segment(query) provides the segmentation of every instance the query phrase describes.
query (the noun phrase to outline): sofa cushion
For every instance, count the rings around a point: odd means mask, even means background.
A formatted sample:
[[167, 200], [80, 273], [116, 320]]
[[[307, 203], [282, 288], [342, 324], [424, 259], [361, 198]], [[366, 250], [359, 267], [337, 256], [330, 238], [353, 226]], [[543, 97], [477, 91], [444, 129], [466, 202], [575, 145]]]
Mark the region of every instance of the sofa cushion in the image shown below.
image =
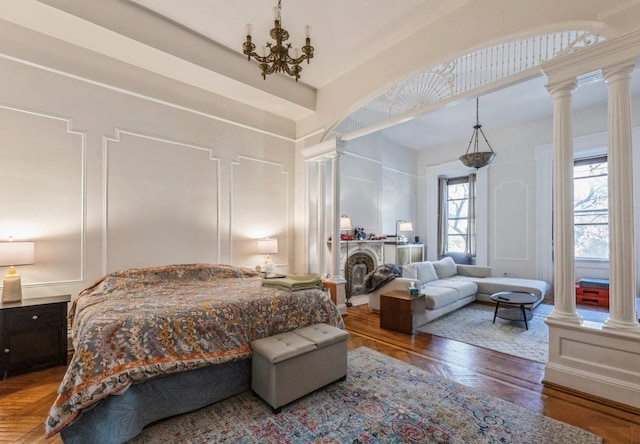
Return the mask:
[[470, 280], [446, 279], [442, 280], [437, 280], [427, 283], [425, 287], [433, 287], [431, 286], [449, 288], [456, 290], [459, 294], [459, 298], [463, 298], [468, 296], [475, 295], [478, 291], [478, 285], [474, 282]]
[[417, 280], [418, 278], [417, 274], [417, 270], [414, 264], [408, 264], [403, 266], [402, 267], [402, 277], [410, 279]]
[[428, 261], [418, 262], [413, 263], [417, 271], [417, 278], [420, 283], [424, 283], [432, 281], [438, 279], [436, 272], [432, 263]]
[[433, 310], [443, 308], [459, 300], [460, 300], [460, 295], [455, 289], [443, 287], [427, 285], [422, 285], [421, 290], [425, 297], [425, 308], [428, 310]]
[[457, 267], [455, 261], [450, 257], [446, 257], [432, 263], [435, 270], [438, 278], [441, 279], [453, 276], [457, 274]]

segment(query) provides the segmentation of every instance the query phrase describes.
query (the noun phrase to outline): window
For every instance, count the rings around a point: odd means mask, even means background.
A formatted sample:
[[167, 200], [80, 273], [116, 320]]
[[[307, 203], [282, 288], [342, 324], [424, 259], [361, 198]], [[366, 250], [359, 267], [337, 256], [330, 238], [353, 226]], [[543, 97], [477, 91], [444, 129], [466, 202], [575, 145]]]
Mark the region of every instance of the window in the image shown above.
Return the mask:
[[453, 178], [448, 179], [446, 190], [446, 221], [446, 252], [457, 252], [464, 253], [466, 250], [466, 244], [468, 233], [469, 193], [469, 176]]
[[608, 260], [609, 254], [608, 199], [608, 172], [607, 155], [578, 160], [574, 161], [574, 215], [575, 237], [575, 257], [579, 259], [596, 260]]

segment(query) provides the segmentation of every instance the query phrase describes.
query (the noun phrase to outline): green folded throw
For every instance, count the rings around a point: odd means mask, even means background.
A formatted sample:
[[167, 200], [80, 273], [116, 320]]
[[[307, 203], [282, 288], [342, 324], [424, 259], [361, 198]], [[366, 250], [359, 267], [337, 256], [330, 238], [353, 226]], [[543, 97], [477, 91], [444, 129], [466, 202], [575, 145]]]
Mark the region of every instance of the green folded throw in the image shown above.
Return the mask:
[[288, 275], [283, 278], [263, 279], [262, 286], [270, 286], [284, 288], [293, 291], [317, 288], [322, 290], [322, 281], [318, 275]]

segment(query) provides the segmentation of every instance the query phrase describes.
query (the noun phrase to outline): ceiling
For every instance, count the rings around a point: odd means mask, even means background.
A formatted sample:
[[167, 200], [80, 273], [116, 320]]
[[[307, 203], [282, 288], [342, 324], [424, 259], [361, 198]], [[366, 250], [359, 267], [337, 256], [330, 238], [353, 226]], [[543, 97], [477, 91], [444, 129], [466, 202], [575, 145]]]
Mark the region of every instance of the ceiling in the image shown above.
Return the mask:
[[[301, 81], [315, 88], [320, 88], [398, 42], [469, 0], [403, 0], [395, 3], [385, 0], [282, 0], [282, 25], [290, 34], [290, 43], [295, 47], [303, 46], [305, 37], [304, 28], [306, 24], [312, 27], [311, 42], [315, 49], [314, 57], [310, 64], [304, 65]], [[268, 33], [273, 26], [273, 9], [278, 0], [184, 0], [170, 2], [165, 0], [131, 0], [198, 33], [242, 55], [242, 44], [246, 38], [245, 25], [250, 22], [253, 26], [253, 41], [258, 49], [268, 42], [273, 42]], [[261, 75], [256, 64], [255, 69], [256, 76]]]
[[[406, 0], [391, 2], [384, 0], [282, 0], [282, 23], [291, 35], [291, 44], [299, 47], [304, 41], [303, 27], [308, 24], [313, 28], [311, 37], [316, 54], [309, 65], [305, 64], [299, 86], [289, 78], [277, 79], [275, 74], [263, 80], [255, 62], [250, 63], [241, 55], [246, 23], [253, 24], [253, 41], [258, 47], [270, 40], [268, 33], [273, 26], [272, 10], [277, 0], [185, 0], [169, 2], [165, 0], [103, 0], [87, 3], [82, 0], [0, 0], [0, 18], [30, 28], [82, 47], [218, 94], [226, 95], [278, 115], [295, 120], [314, 111], [286, 95], [296, 88], [319, 89], [436, 20], [474, 0]], [[489, 139], [491, 132], [507, 126], [552, 116], [551, 98], [545, 89], [543, 76], [483, 96], [480, 100], [480, 121]], [[387, 138], [416, 150], [470, 136], [475, 119], [475, 100], [466, 99], [383, 131]], [[220, 58], [219, 64], [237, 64], [237, 71], [224, 71], [227, 67], [181, 58], [183, 54], [164, 50], [174, 44], [180, 51], [180, 42], [162, 41], [162, 35], [150, 28], [154, 18], [177, 23], [180, 28], [211, 41], [228, 53], [233, 59]], [[599, 103], [606, 104], [606, 88], [600, 83], [580, 88], [574, 96], [574, 109], [578, 110]], [[636, 69], [632, 89], [634, 95], [640, 95], [640, 76]], [[141, 24], [142, 13], [152, 20]], [[280, 93], [272, 88], [280, 84]]]

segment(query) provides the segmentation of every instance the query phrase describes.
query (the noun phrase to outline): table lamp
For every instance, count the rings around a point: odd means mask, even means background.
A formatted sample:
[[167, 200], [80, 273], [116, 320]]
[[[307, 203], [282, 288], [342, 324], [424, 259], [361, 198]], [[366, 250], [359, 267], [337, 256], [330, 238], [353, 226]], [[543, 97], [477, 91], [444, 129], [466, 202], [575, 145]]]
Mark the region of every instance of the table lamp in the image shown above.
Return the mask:
[[397, 221], [396, 222], [396, 243], [404, 243], [407, 241], [400, 242], [398, 235], [399, 232], [406, 232], [413, 231], [413, 228], [412, 223], [405, 220], [399, 220]]
[[17, 274], [15, 267], [17, 265], [26, 265], [34, 263], [34, 242], [18, 242], [14, 241], [10, 238], [10, 242], [0, 242], [0, 266], [11, 266], [3, 279], [2, 303], [17, 302], [22, 299], [22, 288], [20, 275]]
[[265, 254], [265, 262], [264, 269], [266, 276], [270, 277], [275, 275], [275, 269], [274, 265], [271, 261], [271, 254], [278, 254], [278, 240], [275, 238], [270, 238], [258, 239], [258, 254]]

